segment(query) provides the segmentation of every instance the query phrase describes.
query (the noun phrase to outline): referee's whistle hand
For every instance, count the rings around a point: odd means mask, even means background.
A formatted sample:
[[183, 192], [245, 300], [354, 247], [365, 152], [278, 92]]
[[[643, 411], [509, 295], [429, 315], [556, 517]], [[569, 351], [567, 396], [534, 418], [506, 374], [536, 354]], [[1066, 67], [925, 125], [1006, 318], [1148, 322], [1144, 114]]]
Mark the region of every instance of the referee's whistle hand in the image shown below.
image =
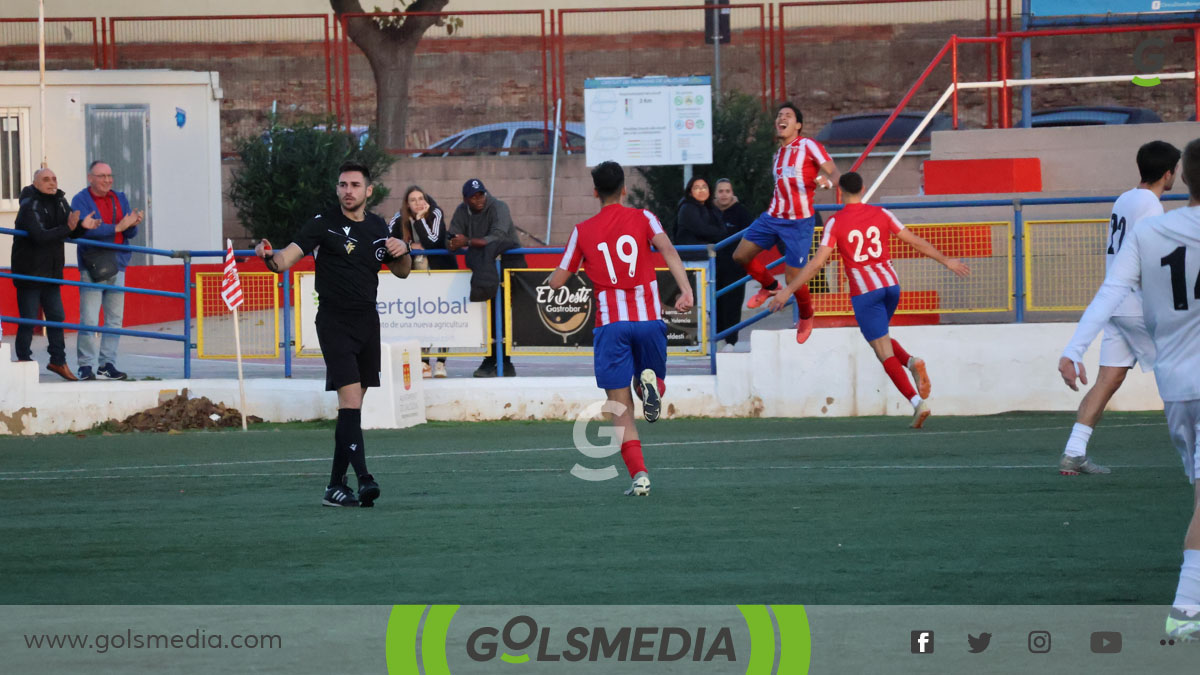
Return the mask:
[[393, 258], [397, 258], [409, 251], [408, 246], [402, 241], [394, 237], [390, 237], [385, 240], [385, 247], [387, 251]]
[[267, 239], [263, 239], [255, 246], [255, 255], [258, 257], [263, 258], [274, 253], [270, 243]]

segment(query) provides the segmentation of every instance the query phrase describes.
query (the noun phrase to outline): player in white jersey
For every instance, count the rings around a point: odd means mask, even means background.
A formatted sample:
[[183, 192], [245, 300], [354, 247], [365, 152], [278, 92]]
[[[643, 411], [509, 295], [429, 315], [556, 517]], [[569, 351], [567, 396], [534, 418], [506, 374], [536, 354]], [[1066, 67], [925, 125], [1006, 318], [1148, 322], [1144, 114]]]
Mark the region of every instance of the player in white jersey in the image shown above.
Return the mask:
[[[1110, 470], [1091, 461], [1087, 455], [1088, 441], [1108, 402], [1123, 383], [1129, 370], [1137, 363], [1146, 372], [1154, 367], [1155, 349], [1142, 316], [1142, 305], [1140, 293], [1129, 294], [1104, 327], [1097, 380], [1080, 404], [1076, 421], [1060, 459], [1059, 470], [1061, 475], [1108, 474]], [[1120, 195], [1112, 207], [1109, 236], [1106, 245], [1106, 268], [1111, 272], [1116, 256], [1128, 235], [1142, 219], [1164, 213], [1160, 199], [1163, 193], [1172, 189], [1177, 171], [1180, 151], [1171, 144], [1161, 141], [1153, 141], [1140, 147], [1136, 159], [1140, 175], [1139, 186]]]
[[1156, 349], [1154, 370], [1159, 392], [1164, 403], [1170, 436], [1181, 456], [1185, 472], [1195, 488], [1192, 518], [1184, 540], [1183, 562], [1176, 596], [1165, 627], [1170, 638], [1200, 640], [1200, 484], [1195, 483], [1200, 471], [1200, 449], [1196, 446], [1200, 435], [1200, 138], [1187, 144], [1182, 159], [1183, 181], [1189, 186], [1190, 200], [1187, 207], [1142, 220], [1127, 236], [1102, 286], [1085, 312], [1059, 363], [1060, 374], [1071, 389], [1076, 389], [1076, 377], [1086, 385], [1086, 375], [1081, 360], [1085, 350], [1127, 296], [1140, 289], [1145, 323]]

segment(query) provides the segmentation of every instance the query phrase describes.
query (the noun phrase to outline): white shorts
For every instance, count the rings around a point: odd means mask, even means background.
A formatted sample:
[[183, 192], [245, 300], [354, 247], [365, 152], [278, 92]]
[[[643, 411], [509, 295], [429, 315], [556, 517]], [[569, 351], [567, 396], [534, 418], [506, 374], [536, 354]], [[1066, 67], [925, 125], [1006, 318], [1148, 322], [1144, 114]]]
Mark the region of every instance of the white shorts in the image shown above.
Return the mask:
[[1155, 345], [1145, 325], [1143, 316], [1113, 316], [1106, 324], [1103, 330], [1099, 364], [1103, 366], [1132, 368], [1137, 363], [1144, 373], [1153, 369], [1156, 353]]
[[1197, 440], [1200, 436], [1200, 399], [1189, 401], [1165, 402], [1164, 405], [1170, 436], [1180, 454], [1185, 472], [1190, 482], [1195, 483], [1200, 473], [1200, 450], [1197, 446]]

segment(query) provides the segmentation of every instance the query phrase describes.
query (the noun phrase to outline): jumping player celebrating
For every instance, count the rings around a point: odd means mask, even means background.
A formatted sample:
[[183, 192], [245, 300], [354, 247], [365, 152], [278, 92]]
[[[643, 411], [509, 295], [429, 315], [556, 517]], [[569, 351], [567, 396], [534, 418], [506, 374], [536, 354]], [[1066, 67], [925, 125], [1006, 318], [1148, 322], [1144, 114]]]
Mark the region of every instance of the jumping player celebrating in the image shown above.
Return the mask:
[[[863, 185], [861, 175], [851, 171], [838, 178], [846, 205], [825, 226], [821, 244], [815, 257], [785, 288], [776, 292], [769, 305], [770, 311], [777, 311], [785, 305], [794, 292], [808, 282], [827, 263], [835, 247], [840, 254], [851, 291], [851, 300], [856, 320], [864, 337], [872, 347], [892, 382], [914, 407], [912, 428], [921, 428], [931, 412], [925, 399], [930, 395], [931, 385], [923, 360], [910, 355], [900, 344], [889, 336], [889, 322], [897, 307], [901, 293], [897, 274], [890, 258], [888, 232], [892, 233], [923, 255], [940, 263], [960, 277], [970, 274], [969, 267], [962, 262], [948, 258], [927, 241], [911, 232], [888, 210], [862, 203]], [[907, 366], [918, 382], [915, 389], [902, 364]]]
[[[1088, 441], [1108, 402], [1119, 388], [1134, 365], [1139, 364], [1144, 372], [1154, 367], [1155, 348], [1144, 322], [1140, 292], [1129, 294], [1106, 324], [1100, 351], [1100, 366], [1097, 381], [1081, 401], [1077, 417], [1059, 463], [1060, 474], [1071, 476], [1083, 474], [1108, 474], [1111, 469], [1094, 463], [1087, 455]], [[1172, 190], [1181, 152], [1176, 147], [1163, 141], [1153, 141], [1140, 147], [1135, 157], [1141, 178], [1138, 186], [1120, 195], [1113, 205], [1111, 213], [1111, 232], [1106, 251], [1106, 268], [1111, 269], [1128, 233], [1144, 218], [1162, 214], [1164, 210], [1160, 199], [1164, 191]]]
[[[381, 489], [367, 469], [361, 421], [362, 402], [368, 387], [380, 386], [380, 328], [376, 302], [380, 263], [384, 263], [395, 276], [406, 279], [411, 269], [411, 256], [405, 242], [389, 236], [389, 226], [380, 216], [366, 211], [366, 200], [374, 193], [368, 167], [348, 162], [341, 166], [336, 190], [341, 209], [317, 215], [303, 226], [293, 242], [281, 251], [273, 251], [265, 238], [254, 250], [272, 272], [285, 271], [311, 252], [315, 254], [315, 287], [320, 300], [316, 320], [317, 335], [326, 367], [326, 391], [337, 391], [338, 410], [331, 480], [324, 494], [323, 505], [337, 507], [372, 506]], [[346, 469], [353, 464], [359, 488], [357, 499], [346, 484]]]
[[1130, 294], [1140, 289], [1143, 316], [1156, 350], [1154, 368], [1157, 387], [1164, 404], [1169, 434], [1181, 457], [1185, 473], [1194, 486], [1193, 513], [1184, 541], [1183, 559], [1176, 596], [1166, 622], [1166, 633], [1173, 639], [1200, 640], [1200, 483], [1195, 482], [1200, 472], [1200, 318], [1200, 139], [1189, 142], [1182, 154], [1183, 182], [1188, 186], [1190, 199], [1187, 207], [1141, 220], [1126, 238], [1108, 271], [1104, 282], [1085, 312], [1059, 362], [1059, 372], [1070, 389], [1077, 390], [1076, 379], [1088, 384], [1081, 358], [1089, 345]]
[[644, 417], [651, 423], [658, 419], [665, 390], [667, 328], [661, 314], [661, 304], [651, 253], [651, 245], [660, 252], [681, 292], [674, 304], [676, 311], [686, 312], [694, 305], [693, 293], [680, 258], [657, 218], [649, 211], [626, 207], [620, 203], [625, 194], [624, 171], [617, 162], [605, 161], [592, 170], [595, 196], [602, 202], [599, 214], [575, 226], [560, 264], [550, 277], [549, 286], [560, 289], [583, 263], [593, 285], [597, 308], [594, 335], [594, 368], [597, 385], [606, 391], [607, 399], [620, 405], [614, 423], [621, 431], [621, 455], [634, 482], [625, 495], [648, 496], [651, 485], [633, 415], [633, 403], [630, 383], [637, 376], [636, 390], [643, 403]]
[[[778, 287], [778, 282], [756, 257], [762, 251], [773, 247], [782, 240], [785, 245], [785, 279], [789, 283], [800, 274], [811, 248], [815, 223], [813, 204], [816, 187], [831, 188], [839, 173], [825, 149], [814, 139], [799, 136], [803, 125], [803, 115], [793, 103], [786, 102], [779, 105], [776, 121], [776, 132], [780, 147], [773, 158], [774, 192], [768, 210], [759, 216], [745, 232], [733, 255], [734, 260], [745, 268], [748, 274], [762, 285], [762, 289], [747, 301], [747, 307], [754, 308], [761, 306]], [[812, 332], [814, 312], [807, 284], [794, 289], [799, 311], [796, 339], [798, 343], [804, 343]]]

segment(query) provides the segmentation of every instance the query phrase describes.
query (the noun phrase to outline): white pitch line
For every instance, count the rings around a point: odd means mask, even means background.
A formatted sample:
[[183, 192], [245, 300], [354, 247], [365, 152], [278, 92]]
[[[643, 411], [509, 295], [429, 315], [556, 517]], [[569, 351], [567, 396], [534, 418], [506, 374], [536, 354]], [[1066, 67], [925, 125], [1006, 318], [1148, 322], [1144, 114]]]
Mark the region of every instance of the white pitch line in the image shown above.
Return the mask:
[[[850, 440], [945, 435], [962, 435], [1051, 431], [1062, 430], [1062, 426], [1000, 429], [890, 432], [892, 433], [813, 435], [743, 439], [716, 439], [647, 443], [644, 447], [693, 446], [715, 445], [737, 443], [771, 443], [816, 440]], [[329, 456], [318, 457], [256, 460], [158, 465], [151, 465], [0, 472], [0, 476], [13, 475], [62, 474], [101, 471], [134, 471], [295, 463], [329, 461]], [[525, 453], [571, 451], [577, 450], [574, 446], [555, 447], [448, 451], [440, 452], [370, 455], [372, 460]], [[1164, 426], [1159, 423], [1136, 423], [1120, 425], [1105, 425], [1106, 429]]]
[[[678, 471], [777, 471], [781, 470], [802, 471], [832, 471], [853, 470], [858, 471], [933, 470], [970, 471], [993, 470], [1030, 470], [1047, 471], [1055, 468], [1052, 463], [1021, 465], [793, 465], [698, 466], [654, 467], [655, 473]], [[326, 474], [313, 472], [284, 472], [280, 473], [222, 473], [200, 474], [162, 474], [138, 476], [139, 479], [207, 479], [265, 477], [272, 478], [321, 476]], [[551, 473], [570, 474], [568, 468], [501, 468], [497, 469], [454, 469], [431, 471], [401, 472], [398, 477], [433, 474]], [[0, 482], [67, 480], [121, 480], [129, 477], [121, 475], [104, 475], [86, 476], [74, 475], [65, 477], [49, 476], [26, 476], [0, 477]], [[1109, 464], [1111, 468], [1126, 470], [1149, 469], [1171, 469], [1178, 465], [1127, 465]]]

